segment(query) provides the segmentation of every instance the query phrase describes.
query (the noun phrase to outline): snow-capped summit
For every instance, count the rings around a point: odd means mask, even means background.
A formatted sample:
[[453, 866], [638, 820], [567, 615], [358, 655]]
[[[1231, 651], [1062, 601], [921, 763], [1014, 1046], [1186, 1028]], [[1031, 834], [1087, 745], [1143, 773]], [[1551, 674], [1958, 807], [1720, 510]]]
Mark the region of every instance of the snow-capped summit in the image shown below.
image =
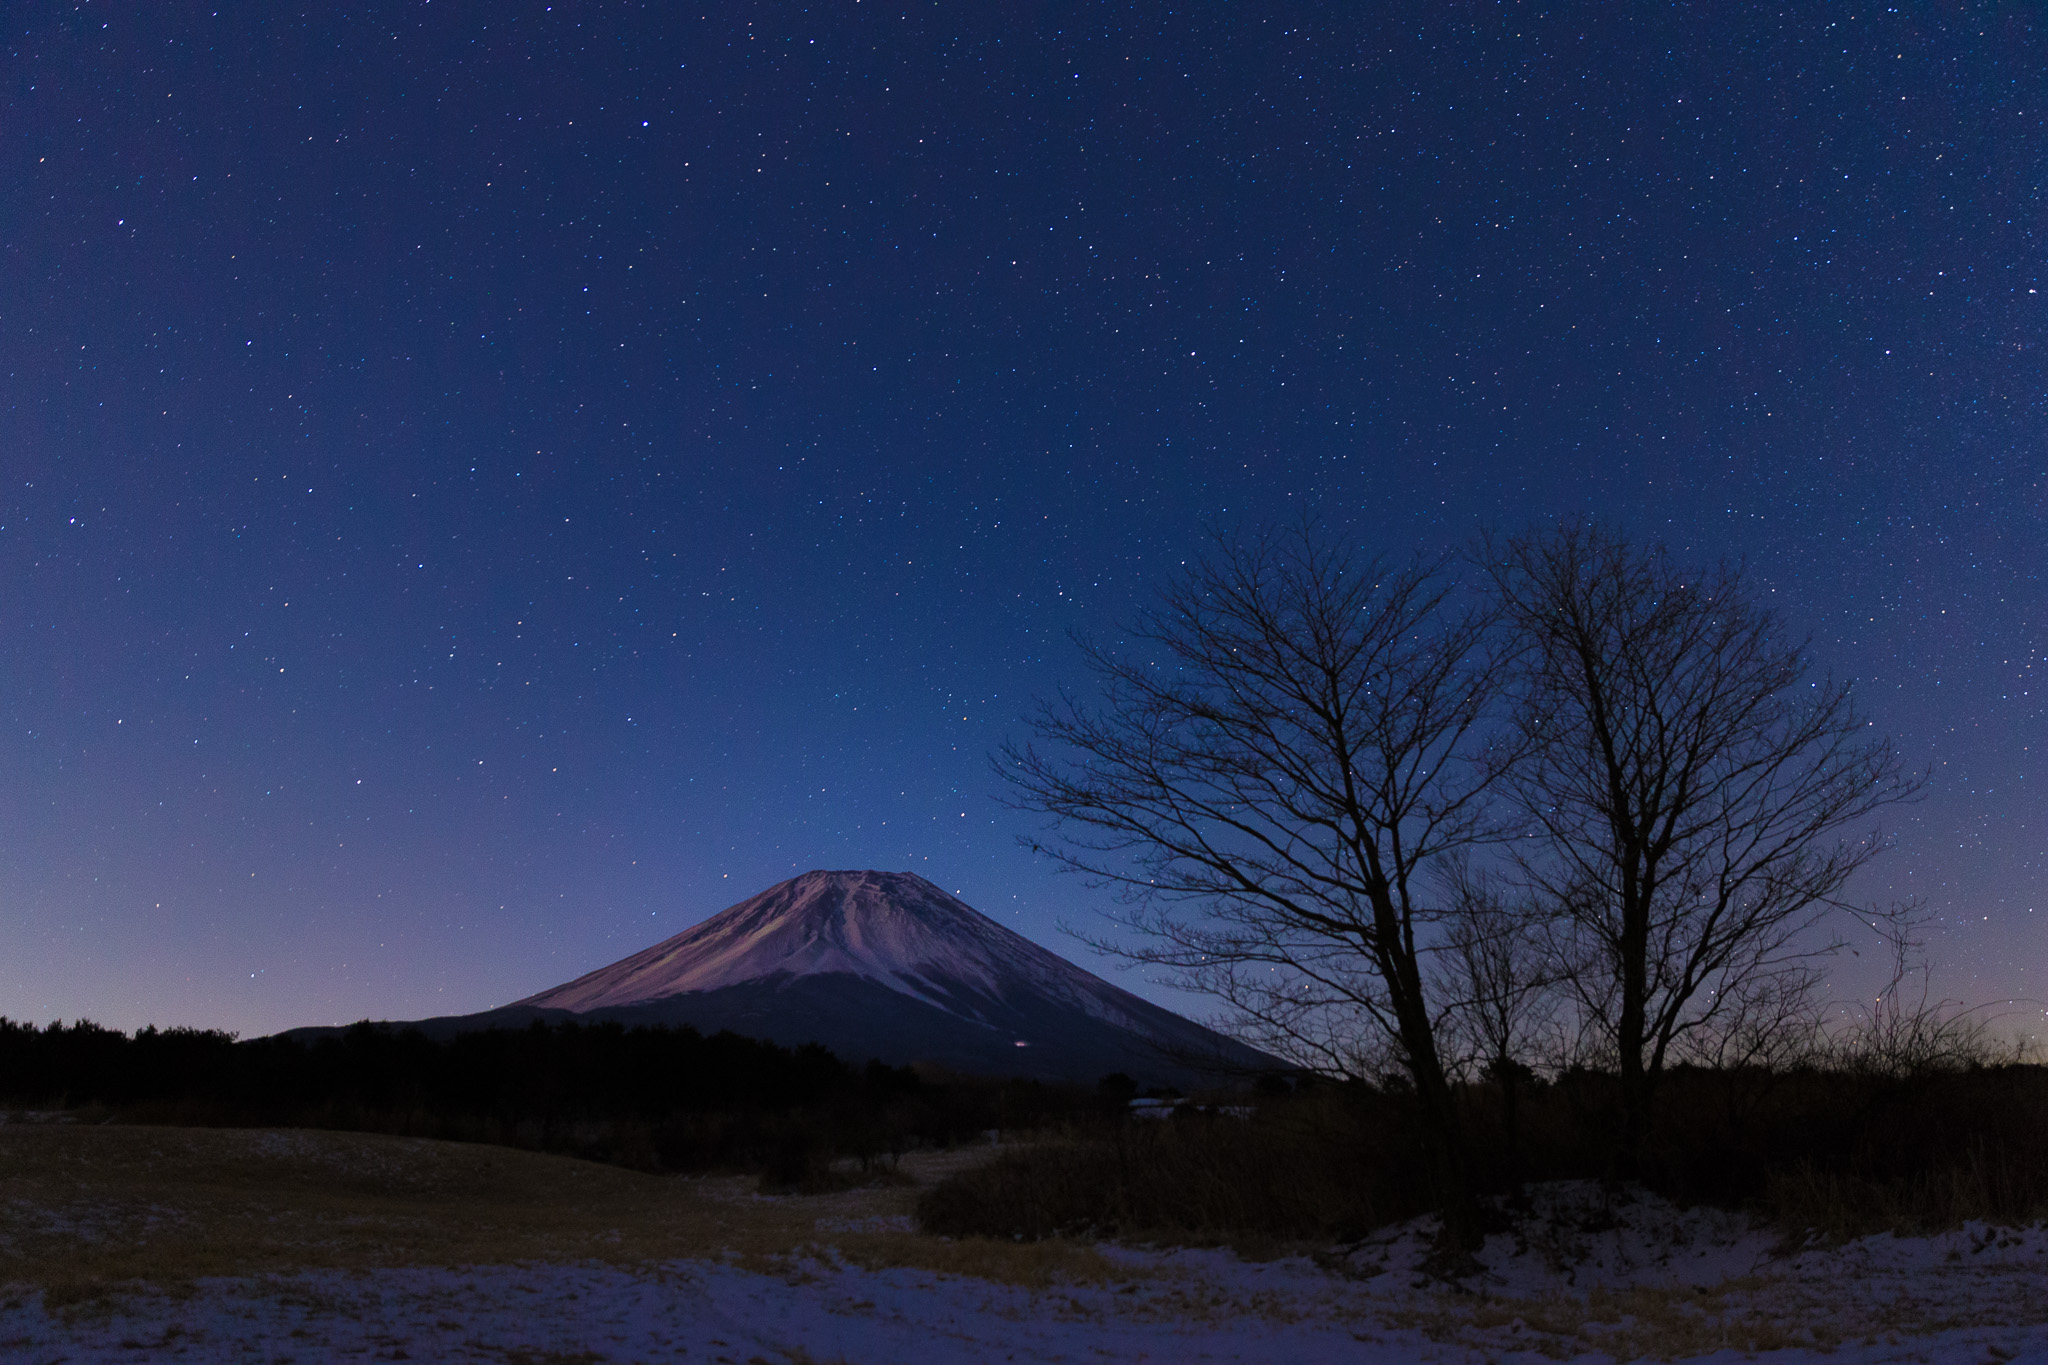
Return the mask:
[[1191, 1080], [1206, 1066], [1243, 1070], [1274, 1064], [1272, 1059], [1114, 986], [1009, 930], [918, 875], [874, 871], [812, 871], [767, 889], [650, 948], [506, 1007], [506, 1011], [563, 1011], [631, 1022], [689, 1024], [707, 1032], [723, 1028], [785, 1043], [820, 1042], [846, 1057], [938, 1062], [961, 1070], [1090, 1079], [1114, 1070], [1142, 1078]]
[[1037, 992], [1125, 1027], [1139, 1026], [1139, 1015], [1127, 1002], [1145, 1003], [1016, 934], [916, 874], [869, 871], [812, 871], [770, 888], [651, 948], [517, 1003], [582, 1012], [750, 983], [781, 975], [795, 978], [831, 974], [858, 976], [943, 1009], [957, 1009], [976, 996], [998, 1000], [1021, 991]]

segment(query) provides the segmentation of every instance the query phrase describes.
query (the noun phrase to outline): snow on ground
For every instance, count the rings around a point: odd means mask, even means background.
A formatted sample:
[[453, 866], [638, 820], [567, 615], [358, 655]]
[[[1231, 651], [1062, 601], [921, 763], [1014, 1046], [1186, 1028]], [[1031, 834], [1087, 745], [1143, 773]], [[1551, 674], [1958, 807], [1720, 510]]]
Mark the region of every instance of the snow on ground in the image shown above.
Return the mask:
[[[861, 1269], [830, 1251], [765, 1265], [692, 1260], [636, 1269], [590, 1264], [325, 1272], [204, 1281], [176, 1295], [144, 1290], [48, 1313], [33, 1294], [0, 1295], [0, 1359], [9, 1362], [427, 1360], [517, 1362], [670, 1361], [950, 1365], [954, 1362], [1442, 1362], [1659, 1359], [1796, 1362], [1995, 1362], [2048, 1365], [2048, 1230], [1965, 1229], [1933, 1238], [1885, 1238], [1785, 1252], [1733, 1214], [1675, 1208], [1643, 1193], [1613, 1198], [1594, 1185], [1541, 1187], [1510, 1229], [1490, 1237], [1476, 1273], [1449, 1284], [1424, 1270], [1431, 1229], [1426, 1220], [1386, 1232], [1343, 1255], [1250, 1262], [1223, 1251], [1100, 1248], [1114, 1272], [1101, 1282], [1030, 1289], [919, 1269]], [[819, 1226], [819, 1237], [900, 1231], [894, 1219]]]
[[[1750, 1274], [1771, 1262], [1777, 1237], [1757, 1228], [1741, 1213], [1703, 1208], [1683, 1210], [1641, 1190], [1611, 1194], [1595, 1181], [1559, 1181], [1530, 1187], [1524, 1209], [1508, 1211], [1510, 1229], [1490, 1235], [1476, 1259], [1482, 1269], [1461, 1281], [1470, 1292], [1515, 1297], [1557, 1292], [1709, 1286]], [[1434, 1219], [1420, 1219], [1371, 1236], [1337, 1262], [1342, 1272], [1392, 1293], [1424, 1276], [1436, 1226]]]

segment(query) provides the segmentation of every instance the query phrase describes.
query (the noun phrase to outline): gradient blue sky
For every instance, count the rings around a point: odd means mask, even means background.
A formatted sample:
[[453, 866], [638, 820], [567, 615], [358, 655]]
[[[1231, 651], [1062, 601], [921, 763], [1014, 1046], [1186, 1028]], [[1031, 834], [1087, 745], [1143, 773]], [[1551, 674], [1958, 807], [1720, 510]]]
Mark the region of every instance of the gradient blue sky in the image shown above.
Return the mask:
[[241, 1029], [484, 1009], [586, 971], [809, 867], [911, 868], [1084, 963], [1056, 924], [1089, 921], [1095, 898], [1017, 848], [985, 763], [1034, 695], [1080, 679], [1067, 631], [1111, 631], [1215, 524], [1318, 513], [1395, 556], [1463, 546], [1477, 529], [1590, 511], [1698, 557], [1735, 555], [1932, 782], [1861, 893], [1926, 898], [1938, 992], [1981, 1000], [2048, 996], [2048, 799], [2035, 750], [2048, 743], [2048, 441], [2043, 428], [2048, 41], [2033, 5], [1373, 5], [593, 4], [144, 5], [10, 10], [0, 134], [0, 1015]]

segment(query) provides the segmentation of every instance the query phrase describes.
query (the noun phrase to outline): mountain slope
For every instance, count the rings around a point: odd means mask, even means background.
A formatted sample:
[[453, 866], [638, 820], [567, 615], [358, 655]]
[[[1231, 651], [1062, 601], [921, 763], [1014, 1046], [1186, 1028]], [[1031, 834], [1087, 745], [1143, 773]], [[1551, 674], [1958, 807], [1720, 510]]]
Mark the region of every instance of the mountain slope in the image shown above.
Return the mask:
[[963, 1071], [1089, 1080], [1121, 1070], [1143, 1081], [1199, 1082], [1205, 1074], [1277, 1066], [1275, 1060], [1123, 990], [1020, 937], [914, 873], [814, 871], [777, 885], [637, 954], [509, 1005], [502, 1013], [523, 1018], [577, 1016], [724, 1029], [789, 1044], [817, 1041], [850, 1058], [935, 1062]]

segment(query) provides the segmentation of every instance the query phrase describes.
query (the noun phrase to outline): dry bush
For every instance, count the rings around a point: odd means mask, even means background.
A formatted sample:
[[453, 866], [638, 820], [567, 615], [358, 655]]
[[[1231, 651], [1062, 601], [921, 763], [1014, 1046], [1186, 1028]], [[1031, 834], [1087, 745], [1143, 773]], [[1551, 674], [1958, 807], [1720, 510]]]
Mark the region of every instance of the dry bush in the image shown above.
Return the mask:
[[918, 1222], [930, 1233], [1016, 1237], [1103, 1236], [1204, 1242], [1328, 1240], [1356, 1236], [1381, 1223], [1418, 1214], [1432, 1207], [1431, 1166], [1406, 1104], [1373, 1105], [1343, 1094], [1324, 1094], [1266, 1105], [1252, 1120], [1191, 1114], [1166, 1121], [1132, 1121], [1069, 1135], [1065, 1140], [1008, 1151], [989, 1163], [940, 1183], [918, 1201]]
[[[2048, 1213], [2048, 1067], [2010, 1066], [1901, 1077], [1878, 1070], [1675, 1069], [1663, 1080], [1655, 1122], [1634, 1164], [1641, 1180], [1678, 1203], [1752, 1209], [1795, 1236], [1932, 1231], [1972, 1220], [2025, 1225]], [[993, 1162], [935, 1185], [917, 1204], [921, 1226], [935, 1233], [1015, 1238], [1107, 1236], [1185, 1243], [1342, 1240], [1431, 1208], [1428, 1172], [1402, 1094], [1333, 1087], [1268, 1103], [1255, 1120], [1135, 1121], [1070, 1132], [1062, 1141], [1007, 1151]], [[1475, 1085], [1461, 1094], [1474, 1155], [1473, 1183], [1484, 1194], [1511, 1199], [1523, 1180], [1611, 1177], [1615, 1171], [1618, 1088], [1612, 1076], [1582, 1071], [1530, 1086], [1518, 1102], [1515, 1142], [1507, 1142], [1498, 1088]]]
[[1810, 1115], [1811, 1138], [1805, 1148], [1774, 1164], [1759, 1203], [1787, 1233], [1843, 1238], [1885, 1231], [1913, 1233], [1950, 1228], [1972, 1221], [2018, 1226], [2048, 1217], [2048, 1100], [2048, 1067], [2020, 1065], [1906, 1079], [1832, 1076], [1828, 1106]]

